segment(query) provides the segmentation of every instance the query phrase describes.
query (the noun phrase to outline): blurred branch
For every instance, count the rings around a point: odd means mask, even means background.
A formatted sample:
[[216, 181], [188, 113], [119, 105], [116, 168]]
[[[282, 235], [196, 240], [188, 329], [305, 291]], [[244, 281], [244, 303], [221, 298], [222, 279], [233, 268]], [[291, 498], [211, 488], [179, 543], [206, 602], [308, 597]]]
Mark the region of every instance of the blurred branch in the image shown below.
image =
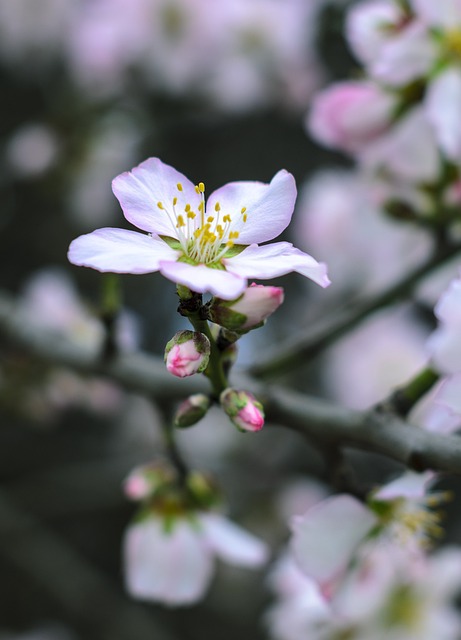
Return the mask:
[[0, 499], [0, 554], [8, 564], [15, 566], [25, 573], [63, 608], [72, 624], [82, 633], [82, 637], [92, 637], [104, 640], [143, 640], [154, 637], [158, 640], [172, 640], [172, 636], [159, 626], [158, 620], [141, 605], [132, 602], [112, 585], [110, 579], [100, 572], [83, 556], [60, 536], [13, 503], [6, 493], [1, 491]]
[[[356, 411], [336, 406], [330, 402], [307, 396], [275, 385], [270, 386], [243, 375], [233, 381], [234, 386], [252, 391], [263, 400], [267, 419], [298, 431], [310, 439], [314, 446], [327, 447], [335, 446], [350, 447], [382, 454], [411, 468], [419, 470], [427, 468], [461, 475], [461, 438], [427, 432], [380, 408], [364, 412]], [[207, 389], [207, 380], [202, 376], [194, 376], [180, 380], [170, 375], [166, 370], [162, 359], [144, 354], [117, 355], [111, 362], [101, 362], [96, 351], [84, 350], [65, 337], [54, 332], [36, 327], [18, 314], [11, 299], [3, 293], [0, 297], [0, 334], [36, 357], [51, 363], [71, 367], [86, 374], [97, 374], [109, 377], [123, 386], [146, 394], [155, 399], [176, 399]]]
[[305, 333], [287, 341], [279, 347], [263, 361], [250, 368], [251, 375], [260, 378], [269, 378], [291, 370], [305, 363], [329, 346], [348, 331], [353, 328], [368, 315], [399, 300], [415, 287], [424, 276], [428, 275], [430, 271], [452, 258], [461, 250], [461, 246], [445, 245], [438, 250], [424, 263], [412, 272], [373, 297], [346, 306], [336, 311], [331, 311]]

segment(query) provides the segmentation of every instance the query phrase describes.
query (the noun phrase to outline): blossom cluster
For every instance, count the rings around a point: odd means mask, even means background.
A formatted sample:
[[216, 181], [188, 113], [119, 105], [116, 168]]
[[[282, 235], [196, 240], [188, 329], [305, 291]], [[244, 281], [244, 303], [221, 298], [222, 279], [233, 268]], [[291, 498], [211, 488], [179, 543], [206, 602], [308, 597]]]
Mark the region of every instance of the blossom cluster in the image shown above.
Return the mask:
[[94, 0], [90, 3], [71, 0], [47, 0], [38, 7], [29, 0], [0, 0], [0, 55], [8, 64], [24, 63], [32, 54], [35, 68], [40, 62], [46, 67], [59, 55], [65, 62], [74, 81], [93, 96], [121, 93], [130, 85], [134, 69], [145, 84], [155, 90], [173, 95], [204, 97], [221, 110], [240, 111], [275, 103], [302, 108], [317, 85], [320, 75], [319, 64], [313, 50], [314, 28], [318, 3], [295, 0], [234, 0], [230, 3], [216, 3], [211, 0]]
[[458, 116], [461, 106], [461, 9], [458, 3], [447, 0], [440, 6], [430, 0], [411, 0], [405, 3], [394, 0], [370, 0], [360, 2], [349, 10], [346, 23], [346, 38], [358, 61], [363, 65], [364, 78], [352, 81], [344, 81], [330, 86], [315, 97], [308, 119], [308, 128], [313, 137], [325, 145], [342, 150], [356, 158], [363, 170], [374, 175], [381, 192], [381, 200], [393, 215], [405, 218], [419, 217], [437, 223], [449, 221], [455, 217], [460, 201], [461, 131]]
[[270, 579], [271, 585], [278, 599], [265, 617], [275, 640], [300, 640], [307, 637], [313, 640], [334, 640], [345, 637], [354, 640], [388, 638], [403, 640], [439, 638], [445, 640], [455, 640], [461, 631], [461, 616], [455, 606], [455, 599], [461, 588], [461, 551], [457, 548], [449, 548], [427, 555], [426, 549], [429, 539], [440, 532], [438, 513], [432, 509], [445, 497], [441, 494], [427, 492], [434, 479], [433, 473], [419, 474], [408, 472], [370, 495], [367, 506], [347, 494], [330, 497], [309, 508], [306, 513], [293, 519], [291, 548], [276, 564]]

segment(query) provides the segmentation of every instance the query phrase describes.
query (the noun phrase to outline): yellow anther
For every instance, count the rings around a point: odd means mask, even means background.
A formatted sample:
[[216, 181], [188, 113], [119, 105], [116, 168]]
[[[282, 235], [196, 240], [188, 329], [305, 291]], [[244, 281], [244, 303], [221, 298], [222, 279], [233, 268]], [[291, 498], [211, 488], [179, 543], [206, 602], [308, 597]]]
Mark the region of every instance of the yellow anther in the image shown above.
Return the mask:
[[193, 219], [197, 216], [196, 215], [194, 212], [189, 210], [188, 212], [187, 210], [187, 216], [189, 219]]
[[182, 215], [178, 215], [177, 219], [177, 223], [176, 227], [179, 228], [185, 226], [185, 224], [184, 219]]
[[183, 191], [183, 187], [181, 183], [178, 182], [176, 186], [177, 186], [178, 191], [182, 192]]
[[212, 223], [214, 221], [214, 217], [213, 216], [209, 216], [207, 219], [208, 224], [209, 223]]
[[164, 209], [163, 203], [159, 201], [157, 204], [157, 207], [162, 210]]
[[237, 231], [233, 231], [229, 233], [229, 239], [237, 239], [239, 236], [239, 232]]
[[230, 240], [226, 242], [226, 247], [228, 248], [232, 248], [234, 246], [234, 242], [231, 240]]
[[198, 185], [198, 189], [200, 193], [204, 193], [205, 189], [205, 186], [203, 182], [200, 182]]
[[219, 202], [216, 202], [215, 207], [215, 211], [218, 212], [222, 209], [221, 208]]
[[241, 212], [241, 214], [244, 214], [245, 213], [247, 209], [246, 207], [242, 207]]
[[243, 222], [246, 223], [247, 219], [248, 215], [247, 217], [247, 214], [244, 214], [243, 217]]
[[199, 211], [202, 213], [204, 212], [204, 203], [205, 202], [201, 201], [198, 206]]
[[185, 207], [185, 212], [189, 212], [191, 208], [191, 205], [190, 204], [186, 204]]
[[173, 199], [173, 206], [175, 206], [177, 204], [178, 200], [177, 196], [176, 198], [175, 196]]
[[223, 221], [226, 223], [230, 223], [231, 222], [231, 218], [229, 214], [227, 214], [223, 217]]

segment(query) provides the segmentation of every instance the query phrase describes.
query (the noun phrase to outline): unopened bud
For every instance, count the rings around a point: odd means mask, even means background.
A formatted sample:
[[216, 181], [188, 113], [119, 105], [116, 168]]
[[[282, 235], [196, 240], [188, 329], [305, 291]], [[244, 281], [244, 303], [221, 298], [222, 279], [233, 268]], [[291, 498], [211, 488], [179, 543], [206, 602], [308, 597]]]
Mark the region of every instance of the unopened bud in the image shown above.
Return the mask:
[[123, 487], [125, 495], [131, 500], [136, 501], [141, 501], [154, 495], [159, 489], [172, 483], [175, 481], [175, 472], [165, 461], [157, 461], [152, 463], [135, 467], [129, 474], [125, 480]]
[[190, 396], [180, 404], [174, 418], [174, 426], [181, 428], [185, 428], [194, 425], [206, 415], [211, 403], [209, 397], [204, 394], [195, 394]]
[[208, 314], [211, 321], [232, 331], [245, 332], [262, 325], [267, 318], [281, 305], [284, 299], [284, 294], [283, 289], [279, 287], [258, 285], [253, 282], [237, 300], [231, 301], [222, 300], [218, 298], [214, 298], [209, 308]]
[[262, 406], [251, 393], [244, 391], [238, 391], [234, 389], [228, 388], [221, 393], [220, 398], [221, 405], [224, 411], [230, 418], [233, 423], [239, 430], [247, 432], [259, 431], [264, 426], [264, 411]]
[[165, 359], [167, 370], [174, 375], [178, 377], [185, 377], [202, 372], [207, 368], [210, 351], [210, 343], [208, 339], [203, 333], [184, 330], [176, 333], [174, 337], [167, 343], [165, 351]]

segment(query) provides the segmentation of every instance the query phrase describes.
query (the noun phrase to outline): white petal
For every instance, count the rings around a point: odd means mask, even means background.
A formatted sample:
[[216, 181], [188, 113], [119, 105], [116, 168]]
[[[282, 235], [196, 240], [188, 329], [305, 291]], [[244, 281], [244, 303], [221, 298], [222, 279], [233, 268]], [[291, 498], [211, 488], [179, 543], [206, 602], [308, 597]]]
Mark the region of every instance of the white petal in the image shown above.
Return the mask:
[[461, 367], [461, 332], [458, 326], [445, 325], [441, 325], [431, 334], [426, 344], [428, 352], [430, 353], [433, 366], [440, 372], [448, 374], [455, 374], [460, 373]]
[[246, 531], [219, 514], [207, 513], [200, 516], [204, 531], [203, 533], [210, 548], [222, 559], [228, 563], [239, 566], [257, 567], [263, 564], [267, 561], [269, 553], [268, 548], [263, 541]]
[[[229, 214], [232, 219], [232, 229], [240, 232], [238, 242], [242, 244], [250, 244], [254, 242], [263, 242], [277, 237], [288, 225], [291, 219], [295, 203], [297, 191], [293, 176], [285, 170], [281, 170], [273, 178], [269, 184], [257, 182], [244, 181], [230, 183], [212, 193], [208, 199], [207, 208], [207, 213], [212, 213], [218, 201], [223, 215]], [[247, 223], [243, 221], [242, 207], [246, 209]]]
[[182, 262], [172, 262], [162, 261], [159, 268], [162, 275], [176, 283], [189, 287], [193, 291], [200, 293], [208, 292], [221, 298], [227, 300], [233, 300], [239, 297], [243, 292], [247, 285], [247, 281], [242, 277], [223, 270], [215, 269], [202, 265], [192, 265]]
[[373, 494], [373, 498], [386, 501], [400, 498], [404, 498], [412, 500], [422, 499], [427, 493], [430, 483], [434, 481], [435, 477], [435, 473], [431, 470], [420, 473], [409, 470], [394, 480], [383, 486], [380, 490]]
[[293, 247], [290, 243], [280, 242], [261, 246], [253, 244], [234, 257], [222, 260], [228, 271], [246, 278], [267, 279], [280, 276], [294, 271], [311, 279], [322, 287], [328, 286], [330, 281], [327, 275], [327, 269], [325, 264], [319, 263], [312, 257]]
[[137, 598], [163, 602], [170, 605], [185, 605], [194, 603], [203, 596], [211, 578], [213, 566], [212, 557], [203, 540], [201, 531], [194, 529], [190, 523], [184, 520], [177, 520], [171, 533], [166, 533], [162, 519], [151, 518], [129, 527], [125, 535], [124, 544], [125, 577], [127, 588], [131, 595]]
[[[201, 199], [192, 182], [182, 174], [172, 167], [163, 163], [157, 158], [149, 158], [131, 171], [123, 173], [114, 179], [112, 183], [112, 189], [119, 201], [127, 220], [142, 230], [156, 234], [177, 237], [177, 229], [168, 216], [166, 210], [173, 212], [173, 199], [177, 197], [176, 211], [183, 214], [185, 205], [190, 203], [192, 210], [197, 210]], [[178, 183], [182, 184], [182, 191], [178, 191]], [[160, 201], [163, 205], [163, 210], [157, 206]]]
[[437, 76], [429, 85], [425, 101], [425, 106], [428, 119], [433, 126], [440, 145], [449, 159], [456, 161], [461, 160], [461, 70], [452, 66]]
[[435, 397], [435, 402], [439, 403], [450, 410], [450, 411], [458, 416], [461, 416], [461, 374], [457, 374], [444, 379]]
[[323, 583], [332, 579], [345, 569], [357, 547], [370, 531], [377, 521], [371, 511], [356, 499], [348, 495], [338, 495], [321, 502], [310, 509], [302, 516], [295, 517], [292, 522], [293, 535], [292, 548], [296, 561], [306, 575]]
[[414, 9], [420, 18], [427, 22], [431, 26], [440, 26], [449, 29], [456, 28], [461, 20], [461, 4], [460, 0], [443, 0], [441, 3], [434, 0], [411, 0]]
[[75, 265], [91, 267], [103, 272], [128, 273], [139, 274], [153, 272], [159, 270], [159, 262], [166, 259], [174, 260], [180, 253], [170, 248], [163, 240], [133, 231], [113, 228], [103, 228], [77, 238], [71, 243], [68, 253], [68, 260]]

